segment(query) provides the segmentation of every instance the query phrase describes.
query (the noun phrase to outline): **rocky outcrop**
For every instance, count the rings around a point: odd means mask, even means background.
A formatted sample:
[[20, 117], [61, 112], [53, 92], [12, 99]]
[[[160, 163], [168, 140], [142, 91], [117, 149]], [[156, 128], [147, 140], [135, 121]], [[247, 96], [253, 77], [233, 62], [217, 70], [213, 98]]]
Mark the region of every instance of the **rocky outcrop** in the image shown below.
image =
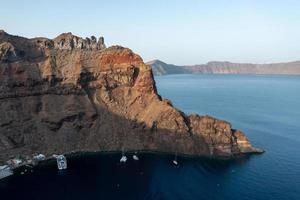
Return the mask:
[[61, 49], [68, 50], [77, 49], [96, 50], [100, 50], [105, 48], [104, 39], [103, 37], [100, 37], [97, 43], [97, 40], [95, 36], [91, 36], [91, 38], [82, 39], [82, 38], [72, 35], [72, 33], [68, 32], [70, 33], [64, 33], [60, 35], [53, 40], [55, 49]]
[[175, 108], [169, 100], [162, 100], [156, 90], [151, 67], [145, 64], [141, 58], [129, 49], [118, 46], [105, 48], [102, 38], [97, 43], [95, 38], [91, 38], [90, 41], [74, 36], [70, 33], [62, 34], [53, 40], [45, 38], [38, 38], [28, 39], [0, 32], [0, 113], [0, 161], [4, 162], [7, 159], [18, 155], [31, 156], [35, 153], [42, 153], [47, 155], [81, 151], [104, 151], [137, 150], [154, 151], [203, 156], [231, 156], [246, 153], [261, 152], [251, 145], [242, 132], [232, 129], [230, 123], [207, 116], [192, 115], [188, 116]]
[[206, 64], [186, 66], [180, 66], [169, 64], [163, 62], [158, 60], [154, 60], [147, 63], [151, 66], [155, 75], [179, 74], [271, 74], [296, 75], [300, 75], [300, 61], [291, 62], [285, 63], [263, 64], [238, 63], [224, 62], [209, 62]]

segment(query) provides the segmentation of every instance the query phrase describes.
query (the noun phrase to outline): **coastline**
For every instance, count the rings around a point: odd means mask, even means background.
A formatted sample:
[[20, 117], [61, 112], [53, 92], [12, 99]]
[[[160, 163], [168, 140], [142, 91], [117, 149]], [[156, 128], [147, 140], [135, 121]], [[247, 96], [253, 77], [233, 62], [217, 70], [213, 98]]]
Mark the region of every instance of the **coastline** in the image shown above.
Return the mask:
[[[46, 157], [42, 160], [31, 162], [23, 161], [20, 165], [14, 166], [10, 166], [10, 168], [14, 174], [10, 174], [12, 175], [1, 178], [0, 177], [0, 181], [5, 179], [8, 177], [16, 175], [23, 175], [26, 173], [33, 172], [34, 168], [36, 167], [40, 167], [51, 164], [56, 165], [56, 160], [52, 155]], [[263, 150], [260, 152], [252, 152], [244, 153], [228, 156], [215, 156], [195, 155], [185, 154], [179, 153], [177, 154], [178, 158], [195, 159], [219, 160], [228, 160], [228, 161], [232, 160], [250, 158], [251, 155], [256, 154], [258, 155], [266, 152]], [[76, 159], [82, 157], [96, 156], [103, 155], [114, 155], [118, 154], [122, 155], [122, 151], [86, 151], [82, 152], [71, 152], [63, 154], [64, 155], [65, 155], [67, 159]], [[129, 150], [125, 152], [125, 155], [129, 155], [131, 156], [135, 154], [140, 155], [154, 155], [169, 156], [176, 155], [176, 153], [164, 152], [152, 150]]]

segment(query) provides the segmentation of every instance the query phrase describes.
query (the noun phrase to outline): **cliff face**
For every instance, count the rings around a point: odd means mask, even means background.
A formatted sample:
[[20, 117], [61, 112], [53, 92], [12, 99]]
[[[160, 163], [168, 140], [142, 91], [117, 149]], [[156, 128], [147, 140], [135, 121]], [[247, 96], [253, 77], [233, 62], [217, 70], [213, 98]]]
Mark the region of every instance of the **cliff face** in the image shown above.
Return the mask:
[[147, 63], [151, 66], [155, 75], [179, 74], [265, 74], [300, 75], [300, 61], [284, 63], [264, 64], [237, 63], [225, 62], [209, 62], [206, 64], [187, 66], [180, 66], [169, 64], [163, 62], [158, 60], [154, 60]]
[[162, 100], [157, 93], [151, 67], [145, 64], [139, 56], [135, 54], [129, 49], [117, 46], [105, 48], [103, 37], [97, 42], [96, 38], [84, 39], [74, 36], [70, 33], [63, 34], [52, 40], [45, 38], [39, 38], [29, 39], [10, 35], [1, 30], [0, 38], [0, 163], [10, 158], [19, 155], [32, 155], [36, 153], [43, 153], [49, 155], [56, 153], [65, 153], [73, 151], [90, 151], [149, 150], [182, 154], [206, 156], [231, 156], [236, 154], [258, 152], [259, 150], [251, 146], [244, 134], [239, 131], [232, 129], [231, 125], [227, 122], [207, 116], [192, 115], [188, 116], [173, 107], [169, 100]]

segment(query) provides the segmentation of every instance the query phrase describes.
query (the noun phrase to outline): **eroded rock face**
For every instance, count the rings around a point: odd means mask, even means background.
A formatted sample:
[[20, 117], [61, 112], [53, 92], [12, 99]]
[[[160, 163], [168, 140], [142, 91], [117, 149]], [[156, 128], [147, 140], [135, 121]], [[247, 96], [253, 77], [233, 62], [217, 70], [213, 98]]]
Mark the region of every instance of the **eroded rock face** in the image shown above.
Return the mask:
[[82, 39], [82, 38], [72, 35], [72, 33], [64, 33], [60, 35], [53, 40], [55, 49], [63, 49], [68, 50], [77, 49], [96, 50], [100, 50], [105, 48], [104, 39], [103, 37], [100, 37], [98, 43], [95, 36], [91, 36], [91, 38]]
[[11, 157], [18, 155], [31, 155], [38, 152], [48, 155], [55, 153], [67, 153], [73, 151], [91, 151], [148, 150], [202, 156], [230, 156], [242, 153], [258, 152], [258, 149], [253, 148], [242, 132], [232, 129], [230, 123], [207, 116], [192, 115], [188, 116], [175, 108], [169, 100], [164, 100], [158, 95], [150, 66], [146, 65], [141, 58], [129, 49], [118, 46], [105, 48], [103, 37], [97, 43], [94, 37], [89, 40], [80, 38], [69, 33], [62, 34], [53, 40], [42, 38], [28, 39], [11, 35], [0, 31], [0, 161], [4, 161]]

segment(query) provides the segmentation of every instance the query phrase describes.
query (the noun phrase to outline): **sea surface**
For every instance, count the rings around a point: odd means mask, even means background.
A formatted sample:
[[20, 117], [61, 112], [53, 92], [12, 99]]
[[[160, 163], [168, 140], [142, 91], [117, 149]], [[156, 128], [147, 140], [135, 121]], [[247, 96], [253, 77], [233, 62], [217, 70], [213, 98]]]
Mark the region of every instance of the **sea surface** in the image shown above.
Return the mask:
[[174, 155], [143, 154], [138, 155], [140, 160], [135, 162], [128, 153], [129, 160], [124, 164], [120, 164], [120, 153], [108, 154], [91, 154], [84, 156], [77, 156], [68, 159], [69, 168], [65, 171], [58, 172], [54, 161], [29, 170], [23, 175], [17, 174], [0, 181], [0, 199], [50, 199], [63, 200], [70, 199], [74, 200], [81, 199], [164, 199], [177, 200], [202, 199], [217, 200], [221, 199], [244, 200], [300, 200], [300, 76], [208, 75], [171, 75], [155, 77], [158, 91], [163, 98], [172, 99], [173, 105], [188, 113], [198, 113], [202, 115], [210, 115], [231, 122], [234, 128], [243, 130], [254, 145], [267, 151], [263, 154], [229, 160], [214, 160], [202, 158], [178, 158], [179, 165], [175, 167], [172, 163]]

